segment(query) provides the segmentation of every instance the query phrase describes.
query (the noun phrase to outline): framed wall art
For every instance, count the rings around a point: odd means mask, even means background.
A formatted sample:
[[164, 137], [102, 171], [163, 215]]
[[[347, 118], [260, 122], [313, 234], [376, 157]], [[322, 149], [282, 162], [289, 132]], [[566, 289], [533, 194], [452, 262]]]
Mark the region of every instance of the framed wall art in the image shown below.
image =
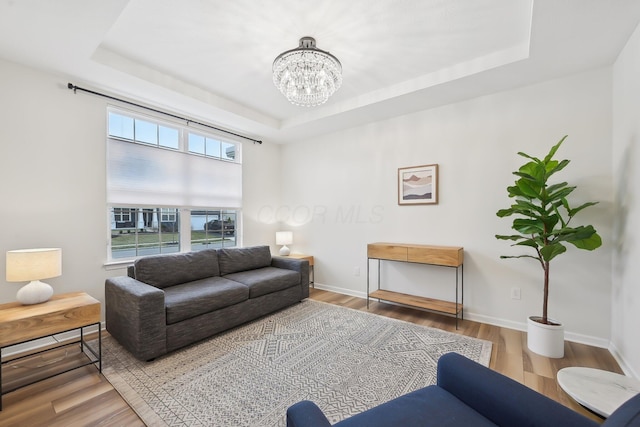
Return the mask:
[[432, 164], [426, 165], [410, 167], [398, 168], [398, 205], [438, 204], [438, 164]]

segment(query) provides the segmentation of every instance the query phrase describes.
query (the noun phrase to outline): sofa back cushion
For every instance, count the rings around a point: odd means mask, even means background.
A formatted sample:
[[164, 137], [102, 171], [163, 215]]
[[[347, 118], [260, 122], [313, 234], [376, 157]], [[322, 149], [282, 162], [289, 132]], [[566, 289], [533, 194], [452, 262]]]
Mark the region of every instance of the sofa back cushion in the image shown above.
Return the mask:
[[209, 277], [220, 276], [220, 272], [218, 262], [218, 252], [214, 249], [206, 249], [208, 250], [176, 254], [169, 254], [148, 256], [135, 261], [134, 265], [135, 279], [159, 288], [163, 288]]
[[231, 274], [232, 273], [271, 266], [271, 256], [269, 246], [264, 246], [257, 246], [242, 248], [224, 248], [218, 250], [218, 257], [221, 275]]

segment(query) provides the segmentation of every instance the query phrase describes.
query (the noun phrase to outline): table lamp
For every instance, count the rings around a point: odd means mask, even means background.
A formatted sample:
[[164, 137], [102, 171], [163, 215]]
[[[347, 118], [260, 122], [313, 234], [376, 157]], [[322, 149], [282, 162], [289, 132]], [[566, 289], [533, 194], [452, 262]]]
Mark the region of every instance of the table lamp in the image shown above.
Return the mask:
[[17, 291], [17, 300], [24, 305], [28, 305], [46, 302], [53, 295], [53, 289], [50, 285], [39, 281], [43, 279], [57, 277], [62, 274], [61, 248], [40, 248], [38, 249], [14, 250], [6, 252], [6, 281], [11, 282], [31, 281]]
[[276, 245], [283, 245], [279, 252], [280, 256], [288, 256], [290, 253], [290, 249], [286, 246], [292, 243], [292, 231], [280, 231], [276, 233]]

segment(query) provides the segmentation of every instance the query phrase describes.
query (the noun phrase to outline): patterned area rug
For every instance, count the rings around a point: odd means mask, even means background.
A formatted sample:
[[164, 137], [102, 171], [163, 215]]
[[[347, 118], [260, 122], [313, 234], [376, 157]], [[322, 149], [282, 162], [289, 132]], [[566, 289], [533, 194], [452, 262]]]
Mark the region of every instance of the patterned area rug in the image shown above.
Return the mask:
[[316, 301], [306, 300], [294, 306], [150, 362], [139, 362], [110, 337], [103, 339], [103, 373], [148, 426], [285, 426], [286, 408], [305, 398], [316, 402], [333, 423], [413, 390], [435, 383], [437, 360], [443, 353], [455, 351], [488, 366], [491, 352], [490, 342]]

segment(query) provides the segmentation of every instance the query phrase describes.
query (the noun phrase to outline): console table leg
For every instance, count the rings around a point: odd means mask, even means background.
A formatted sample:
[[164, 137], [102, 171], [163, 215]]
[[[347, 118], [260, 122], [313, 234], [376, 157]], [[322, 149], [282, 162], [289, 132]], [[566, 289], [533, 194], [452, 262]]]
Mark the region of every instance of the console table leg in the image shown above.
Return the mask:
[[459, 282], [458, 269], [457, 266], [455, 270], [456, 272], [456, 282], [455, 286], [456, 290], [455, 291], [456, 311], [455, 318], [456, 316], [456, 330], [458, 330], [459, 304], [458, 306], [459, 300], [459, 296], [458, 292]]
[[102, 373], [102, 343], [101, 330], [101, 326], [102, 325], [98, 324], [98, 328], [99, 346], [99, 353], [98, 357], [99, 363], [99, 372]]
[[[464, 308], [464, 264], [463, 264], [460, 266], [461, 270], [461, 303]], [[462, 309], [461, 312], [461, 319], [464, 320], [464, 309]]]
[[369, 285], [370, 267], [370, 258], [367, 258], [367, 311], [369, 308]]

